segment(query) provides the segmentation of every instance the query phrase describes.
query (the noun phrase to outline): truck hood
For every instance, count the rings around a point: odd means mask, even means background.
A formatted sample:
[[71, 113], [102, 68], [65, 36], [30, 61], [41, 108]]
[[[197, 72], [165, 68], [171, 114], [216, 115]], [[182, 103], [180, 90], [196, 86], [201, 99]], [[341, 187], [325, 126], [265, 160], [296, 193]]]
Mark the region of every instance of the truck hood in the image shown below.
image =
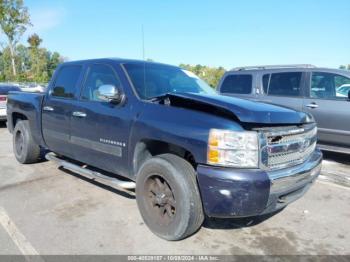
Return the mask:
[[282, 107], [264, 103], [251, 101], [243, 99], [220, 95], [215, 95], [191, 93], [174, 93], [166, 95], [170, 100], [170, 104], [175, 106], [198, 110], [206, 111], [215, 114], [215, 110], [211, 109], [217, 109], [222, 113], [236, 117], [239, 121], [247, 123], [268, 124], [300, 124], [314, 122], [312, 117], [307, 114]]

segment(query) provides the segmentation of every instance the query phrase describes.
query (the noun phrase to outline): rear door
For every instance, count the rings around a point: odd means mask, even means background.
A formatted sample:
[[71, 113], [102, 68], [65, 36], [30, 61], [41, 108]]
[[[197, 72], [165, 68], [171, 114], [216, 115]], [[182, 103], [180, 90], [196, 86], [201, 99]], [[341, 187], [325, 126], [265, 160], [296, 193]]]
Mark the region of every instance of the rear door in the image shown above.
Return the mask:
[[349, 76], [323, 71], [319, 71], [313, 70], [313, 72], [309, 74], [309, 78], [308, 85], [310, 88], [307, 96], [304, 100], [303, 105], [304, 111], [311, 113], [315, 118], [318, 125], [318, 138], [321, 143], [350, 147], [350, 102], [343, 90], [346, 86], [350, 84], [350, 78]]
[[71, 143], [70, 144], [71, 122], [71, 117], [78, 91], [83, 69], [82, 65], [75, 65], [65, 65], [60, 68], [50, 89], [47, 96], [44, 99], [42, 111], [42, 122], [43, 136], [46, 144], [50, 150], [66, 156], [73, 157]]
[[259, 101], [265, 102], [286, 107], [299, 111], [303, 110], [302, 109], [304, 92], [304, 85], [305, 73], [301, 72], [273, 72], [269, 73], [261, 74], [261, 79], [263, 87], [263, 92], [259, 96]]

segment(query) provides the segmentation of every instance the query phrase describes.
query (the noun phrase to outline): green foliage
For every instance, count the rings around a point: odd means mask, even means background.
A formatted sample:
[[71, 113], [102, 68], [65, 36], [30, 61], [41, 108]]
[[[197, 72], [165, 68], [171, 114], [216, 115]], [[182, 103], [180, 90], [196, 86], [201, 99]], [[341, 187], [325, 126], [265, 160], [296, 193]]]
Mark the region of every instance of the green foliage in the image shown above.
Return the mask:
[[42, 41], [42, 40], [38, 35], [34, 33], [34, 34], [28, 37], [27, 41], [29, 44], [31, 49], [32, 48], [38, 48]]
[[52, 76], [57, 66], [64, 61], [64, 58], [57, 52], [53, 52], [53, 53], [48, 51], [47, 54], [48, 61], [47, 66], [47, 71], [49, 80]]
[[10, 49], [10, 54], [12, 70], [12, 79], [17, 78], [16, 61], [16, 56], [15, 49], [18, 42], [28, 26], [30, 25], [30, 19], [27, 7], [23, 6], [23, 0], [0, 0], [0, 25], [3, 32], [8, 40], [8, 46]]
[[47, 70], [48, 64], [47, 53], [46, 49], [42, 48], [39, 48], [39, 46], [42, 41], [38, 35], [37, 34], [33, 34], [33, 35], [29, 37], [27, 41], [30, 45], [28, 49], [30, 60], [30, 69], [28, 72], [28, 77], [32, 80], [36, 82], [43, 82], [47, 81], [48, 75]]
[[30, 21], [28, 10], [23, 4], [23, 0], [0, 0], [0, 24], [2, 31], [8, 39], [8, 44], [4, 46], [2, 51], [0, 53], [0, 81], [24, 81], [47, 82], [51, 77], [55, 69], [59, 63], [63, 62], [63, 58], [56, 52], [52, 53], [45, 48], [40, 47], [42, 40], [37, 34], [30, 35], [27, 40], [29, 46], [27, 47], [22, 44], [18, 44]]
[[3, 80], [7, 80], [11, 78], [9, 77], [12, 77], [11, 64], [10, 60], [11, 58], [10, 51], [8, 47], [7, 47], [3, 49], [1, 53], [0, 66], [0, 70], [2, 77]]
[[1, 7], [0, 8], [0, 22], [1, 28], [4, 33], [8, 38], [10, 42], [16, 43], [26, 30], [26, 28], [30, 23], [30, 19], [27, 7], [23, 6], [23, 0], [1, 0], [0, 3]]
[[221, 78], [225, 72], [225, 69], [222, 67], [217, 67], [219, 68], [205, 66], [197, 64], [195, 66], [187, 64], [180, 64], [180, 67], [184, 69], [192, 72], [207, 82], [211, 87], [216, 88]]
[[339, 66], [339, 69], [348, 70], [350, 70], [350, 64], [346, 65], [348, 66], [344, 65]]
[[0, 81], [10, 81], [41, 82], [48, 82], [55, 70], [58, 65], [63, 62], [63, 59], [58, 52], [51, 52], [46, 49], [39, 46], [35, 47], [28, 47], [20, 44], [15, 47], [15, 66], [17, 74], [14, 78], [11, 62], [11, 54], [10, 49], [7, 45], [0, 53]]

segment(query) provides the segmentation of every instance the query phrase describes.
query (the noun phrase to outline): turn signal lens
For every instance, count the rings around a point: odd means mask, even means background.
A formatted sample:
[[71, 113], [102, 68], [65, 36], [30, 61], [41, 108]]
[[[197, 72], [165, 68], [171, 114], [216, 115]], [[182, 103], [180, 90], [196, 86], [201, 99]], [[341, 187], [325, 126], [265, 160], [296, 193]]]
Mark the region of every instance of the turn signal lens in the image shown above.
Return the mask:
[[218, 163], [219, 161], [219, 151], [215, 149], [210, 149], [209, 147], [208, 154], [208, 162], [214, 163]]

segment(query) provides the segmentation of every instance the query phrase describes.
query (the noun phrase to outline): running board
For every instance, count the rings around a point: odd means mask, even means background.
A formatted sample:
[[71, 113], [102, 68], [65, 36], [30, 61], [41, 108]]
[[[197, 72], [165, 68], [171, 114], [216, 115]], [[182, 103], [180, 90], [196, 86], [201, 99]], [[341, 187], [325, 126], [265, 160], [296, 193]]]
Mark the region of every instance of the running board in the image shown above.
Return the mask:
[[81, 167], [66, 160], [64, 160], [58, 157], [55, 153], [51, 152], [44, 155], [47, 160], [55, 162], [58, 166], [84, 176], [90, 179], [98, 181], [103, 183], [107, 182], [124, 189], [135, 189], [136, 185], [135, 182], [129, 181], [123, 181], [113, 177], [107, 176], [95, 171], [91, 170], [90, 169]]

